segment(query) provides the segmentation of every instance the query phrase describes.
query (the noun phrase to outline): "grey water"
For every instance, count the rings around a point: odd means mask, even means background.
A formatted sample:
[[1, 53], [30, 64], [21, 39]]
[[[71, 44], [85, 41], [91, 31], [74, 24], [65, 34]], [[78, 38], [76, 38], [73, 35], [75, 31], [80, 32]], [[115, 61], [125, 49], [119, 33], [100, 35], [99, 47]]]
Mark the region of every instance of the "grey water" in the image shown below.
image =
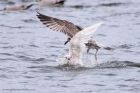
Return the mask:
[[[39, 7], [37, 4], [30, 9], [25, 11], [21, 11], [9, 12], [0, 11], [0, 93], [140, 93], [140, 0], [75, 0], [67, 0], [64, 6], [60, 7]], [[87, 27], [94, 24], [98, 22], [105, 22], [95, 33], [95, 37], [97, 41], [105, 45], [113, 48], [113, 51], [100, 50], [98, 53], [98, 61], [99, 65], [92, 67], [80, 67], [78, 68], [66, 66], [59, 66], [57, 60], [65, 55], [68, 50], [69, 44], [65, 46], [64, 43], [67, 38], [64, 34], [57, 32], [52, 31], [44, 26], [37, 18], [36, 15], [37, 15], [36, 10], [44, 14], [62, 19], [67, 20], [83, 27]], [[21, 1], [29, 1], [27, 0], [0, 0], [0, 8], [16, 3], [21, 3]], [[94, 63], [94, 50], [90, 52], [91, 59]], [[28, 0], [30, 1], [25, 3], [31, 3], [36, 0]]]

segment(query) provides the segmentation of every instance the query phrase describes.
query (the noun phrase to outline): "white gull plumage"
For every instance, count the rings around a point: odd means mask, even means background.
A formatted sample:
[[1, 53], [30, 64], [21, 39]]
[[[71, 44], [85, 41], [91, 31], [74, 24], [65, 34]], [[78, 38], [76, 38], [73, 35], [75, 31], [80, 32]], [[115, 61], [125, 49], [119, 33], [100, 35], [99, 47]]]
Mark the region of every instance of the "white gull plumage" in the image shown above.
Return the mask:
[[[86, 52], [87, 48], [85, 44], [89, 42], [88, 41], [93, 39], [94, 32], [104, 23], [100, 22], [102, 23], [98, 23], [89, 27], [86, 28], [79, 32], [71, 39], [70, 44], [69, 53], [64, 57], [66, 58], [65, 61], [67, 61], [68, 64], [73, 65], [83, 65], [82, 58], [83, 58], [83, 54]], [[101, 46], [100, 46], [101, 48], [103, 47]]]

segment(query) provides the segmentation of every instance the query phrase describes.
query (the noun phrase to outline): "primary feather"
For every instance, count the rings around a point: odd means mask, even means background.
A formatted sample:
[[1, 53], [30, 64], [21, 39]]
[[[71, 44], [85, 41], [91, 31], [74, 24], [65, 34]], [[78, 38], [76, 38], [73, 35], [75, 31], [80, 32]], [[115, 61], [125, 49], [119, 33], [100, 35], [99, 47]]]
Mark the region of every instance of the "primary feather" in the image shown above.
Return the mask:
[[38, 13], [37, 17], [39, 18], [41, 22], [49, 28], [55, 31], [63, 32], [63, 33], [67, 35], [71, 38], [78, 32], [82, 30], [83, 29], [79, 26], [75, 25], [72, 23], [68, 21], [59, 19], [44, 15], [40, 13]]

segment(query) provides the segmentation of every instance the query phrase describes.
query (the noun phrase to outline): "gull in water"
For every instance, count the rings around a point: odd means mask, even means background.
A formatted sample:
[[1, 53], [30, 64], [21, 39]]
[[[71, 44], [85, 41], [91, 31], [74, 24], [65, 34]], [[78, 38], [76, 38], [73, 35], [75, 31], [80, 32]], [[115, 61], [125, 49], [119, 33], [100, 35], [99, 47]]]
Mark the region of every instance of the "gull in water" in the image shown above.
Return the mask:
[[55, 31], [57, 31], [62, 32], [68, 36], [68, 38], [66, 42], [65, 43], [66, 45], [69, 41], [70, 42], [70, 46], [69, 53], [65, 56], [66, 60], [70, 60], [71, 61], [67, 63], [73, 63], [71, 64], [77, 63], [75, 62], [82, 63], [79, 61], [81, 57], [84, 52], [83, 51], [87, 50], [87, 52], [91, 49], [96, 49], [95, 58], [96, 60], [97, 58], [97, 53], [100, 48], [103, 48], [107, 50], [110, 50], [108, 46], [108, 48], [100, 45], [96, 43], [96, 41], [92, 38], [93, 36], [93, 32], [97, 31], [95, 30], [103, 23], [99, 23], [90, 27], [83, 29], [81, 27], [74, 24], [65, 20], [63, 20], [59, 19], [44, 15], [38, 12], [38, 13], [37, 17], [39, 18], [41, 22], [49, 28]]
[[[98, 23], [96, 24], [86, 28], [81, 31], [77, 33], [75, 33], [77, 34], [73, 36], [70, 42], [70, 46], [69, 51], [67, 55], [64, 57], [68, 60], [64, 60], [67, 61], [68, 64], [73, 65], [83, 65], [82, 58], [83, 58], [83, 54], [86, 52], [87, 48], [86, 44], [90, 42], [88, 41], [93, 39], [94, 32], [104, 23]], [[98, 45], [96, 46], [99, 46], [101, 48], [103, 47]]]
[[41, 6], [46, 6], [59, 5], [63, 5], [66, 0], [39, 0], [40, 7]]
[[16, 5], [11, 7], [7, 7], [1, 10], [0, 11], [13, 11], [26, 10], [32, 7], [34, 4], [27, 5], [25, 4], [19, 4], [21, 5]]

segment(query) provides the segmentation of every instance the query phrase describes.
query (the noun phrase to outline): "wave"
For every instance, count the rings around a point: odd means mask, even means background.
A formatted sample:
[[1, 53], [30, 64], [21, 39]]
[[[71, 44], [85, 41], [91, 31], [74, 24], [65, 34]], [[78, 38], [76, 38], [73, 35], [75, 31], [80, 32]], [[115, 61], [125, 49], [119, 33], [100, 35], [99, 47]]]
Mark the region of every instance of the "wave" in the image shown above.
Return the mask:
[[[46, 71], [49, 71], [47, 70], [51, 71], [56, 70], [54, 71], [58, 70], [57, 71], [59, 70], [66, 71], [72, 71], [70, 70], [78, 71], [89, 70], [94, 69], [92, 70], [97, 69], [108, 69], [112, 68], [110, 69], [115, 68], [117, 69], [120, 68], [135, 67], [136, 67], [140, 68], [140, 63], [137, 63], [129, 61], [110, 61], [112, 62], [107, 62], [99, 64], [92, 66], [87, 66], [73, 65], [66, 64], [53, 66], [42, 65], [40, 66], [32, 66], [27, 68], [34, 69], [38, 69]], [[40, 70], [39, 72], [41, 72]]]
[[115, 6], [116, 7], [122, 5], [127, 5], [127, 3], [117, 2], [114, 2], [110, 3], [103, 3], [98, 6], [110, 7], [114, 7]]

